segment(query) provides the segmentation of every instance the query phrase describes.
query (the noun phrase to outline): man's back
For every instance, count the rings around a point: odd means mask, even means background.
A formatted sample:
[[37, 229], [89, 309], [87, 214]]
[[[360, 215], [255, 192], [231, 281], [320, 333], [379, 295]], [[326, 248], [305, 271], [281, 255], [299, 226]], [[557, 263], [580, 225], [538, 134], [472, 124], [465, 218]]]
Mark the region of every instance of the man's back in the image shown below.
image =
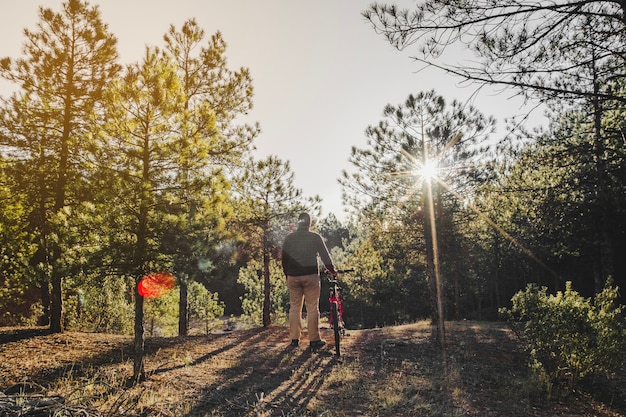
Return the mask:
[[319, 273], [317, 257], [320, 256], [325, 265], [332, 265], [325, 245], [320, 235], [303, 229], [300, 229], [287, 236], [284, 242], [282, 250], [282, 260], [284, 272], [288, 275], [297, 276], [315, 274]]

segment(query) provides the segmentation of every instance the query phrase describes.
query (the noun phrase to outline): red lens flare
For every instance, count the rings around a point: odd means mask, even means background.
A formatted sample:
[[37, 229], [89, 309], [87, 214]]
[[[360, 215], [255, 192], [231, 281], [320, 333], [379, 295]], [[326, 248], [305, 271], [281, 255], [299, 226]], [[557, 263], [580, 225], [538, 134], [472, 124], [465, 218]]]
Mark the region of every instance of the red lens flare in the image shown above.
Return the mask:
[[143, 277], [138, 284], [138, 292], [142, 297], [149, 298], [157, 298], [165, 294], [175, 287], [175, 281], [174, 275], [164, 272], [155, 272], [147, 275]]

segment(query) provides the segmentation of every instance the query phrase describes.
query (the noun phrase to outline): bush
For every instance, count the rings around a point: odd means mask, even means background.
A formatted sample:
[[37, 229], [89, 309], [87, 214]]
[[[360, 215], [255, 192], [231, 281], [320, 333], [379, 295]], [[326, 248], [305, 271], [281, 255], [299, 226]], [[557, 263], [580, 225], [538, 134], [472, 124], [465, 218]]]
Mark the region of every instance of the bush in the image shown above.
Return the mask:
[[597, 294], [594, 301], [584, 298], [572, 289], [571, 282], [567, 282], [565, 291], [551, 295], [547, 295], [547, 288], [531, 284], [513, 296], [511, 310], [501, 309], [522, 341], [529, 354], [531, 367], [551, 395], [556, 384], [572, 388], [585, 376], [595, 374], [609, 377], [624, 368], [626, 347], [624, 320], [621, 315], [622, 307], [615, 304], [618, 292], [609, 282], [601, 293]]
[[202, 323], [203, 330], [204, 334], [208, 334], [219, 324], [221, 327], [221, 321], [216, 321], [216, 319], [224, 314], [225, 308], [224, 303], [219, 300], [218, 293], [209, 291], [200, 283], [193, 281], [189, 283], [189, 311], [190, 319]]
[[77, 314], [76, 300], [70, 304], [73, 308], [68, 305], [65, 312], [68, 328], [89, 332], [128, 334], [133, 334], [134, 310], [131, 296], [133, 289], [132, 284], [134, 280], [118, 276], [107, 276], [100, 280], [95, 280], [83, 286], [83, 290], [78, 293], [78, 299], [82, 300], [81, 315]]
[[[264, 298], [264, 279], [262, 275], [262, 265], [260, 262], [253, 260], [245, 267], [240, 269], [237, 283], [244, 286], [245, 293], [241, 298], [244, 315], [248, 317], [258, 325], [262, 325], [263, 308]], [[278, 261], [272, 260], [270, 264], [270, 280], [271, 290], [270, 294], [272, 322], [279, 325], [286, 325], [289, 305], [289, 293], [286, 284], [286, 280], [281, 266]]]

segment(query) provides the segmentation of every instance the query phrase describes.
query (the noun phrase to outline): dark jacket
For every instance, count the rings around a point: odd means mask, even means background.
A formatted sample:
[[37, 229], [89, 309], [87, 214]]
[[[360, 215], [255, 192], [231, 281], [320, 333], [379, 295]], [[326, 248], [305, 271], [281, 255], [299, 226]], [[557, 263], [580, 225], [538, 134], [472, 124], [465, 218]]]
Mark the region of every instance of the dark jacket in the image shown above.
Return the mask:
[[319, 274], [318, 256], [326, 268], [331, 274], [335, 274], [335, 268], [327, 248], [322, 238], [319, 234], [310, 231], [306, 228], [302, 227], [287, 236], [282, 247], [282, 265], [284, 273], [290, 276], [297, 276]]

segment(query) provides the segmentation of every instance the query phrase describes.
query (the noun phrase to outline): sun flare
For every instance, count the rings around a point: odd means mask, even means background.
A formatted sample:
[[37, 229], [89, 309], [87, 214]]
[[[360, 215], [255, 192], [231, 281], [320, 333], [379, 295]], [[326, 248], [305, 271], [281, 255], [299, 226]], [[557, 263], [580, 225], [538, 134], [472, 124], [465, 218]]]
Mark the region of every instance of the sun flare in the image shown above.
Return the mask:
[[424, 180], [429, 180], [433, 179], [438, 176], [437, 175], [437, 165], [435, 161], [431, 160], [427, 160], [419, 169], [419, 173], [420, 177]]

